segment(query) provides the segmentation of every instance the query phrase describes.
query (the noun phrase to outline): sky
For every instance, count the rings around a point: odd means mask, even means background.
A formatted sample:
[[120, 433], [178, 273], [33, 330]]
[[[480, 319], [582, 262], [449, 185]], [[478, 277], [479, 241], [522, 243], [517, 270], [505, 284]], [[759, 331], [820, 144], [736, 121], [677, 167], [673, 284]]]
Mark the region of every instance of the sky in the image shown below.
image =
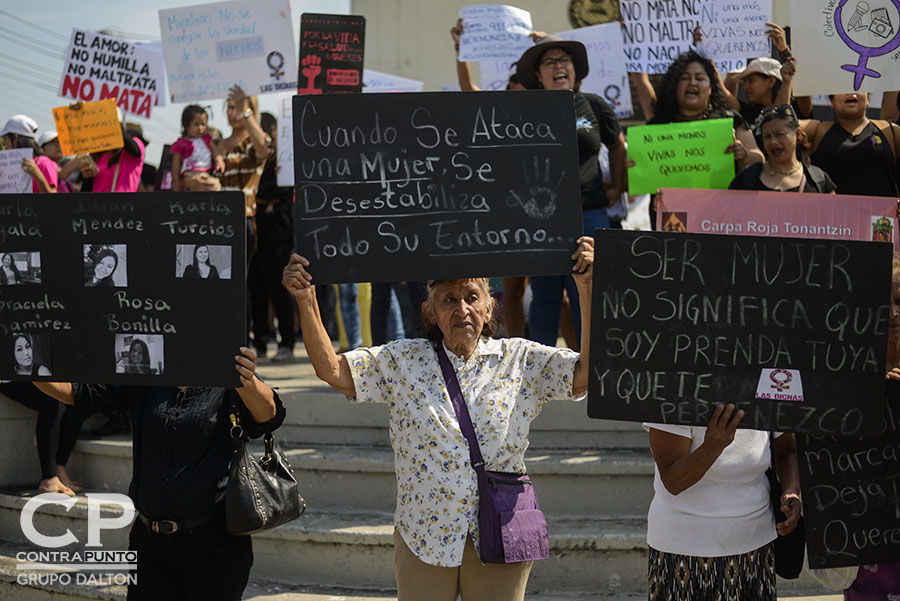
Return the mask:
[[[201, 3], [181, 0], [77, 0], [45, 0], [41, 2], [5, 2], [0, 5], [0, 119], [0, 125], [14, 114], [24, 113], [36, 120], [41, 132], [55, 128], [51, 108], [68, 104], [71, 100], [57, 95], [64, 64], [64, 55], [73, 28], [92, 31], [105, 30], [115, 31], [128, 40], [160, 40], [158, 10]], [[150, 144], [147, 149], [146, 161], [157, 166], [164, 143], [173, 143], [180, 135], [181, 113], [187, 102], [153, 108], [150, 120], [126, 113], [126, 120], [140, 123]], [[349, 14], [351, 0], [290, 0], [295, 43], [299, 36], [300, 15], [304, 12]], [[231, 131], [219, 102], [209, 101], [213, 108], [210, 124], [219, 127], [226, 135]], [[276, 113], [276, 94], [260, 95], [260, 110]]]

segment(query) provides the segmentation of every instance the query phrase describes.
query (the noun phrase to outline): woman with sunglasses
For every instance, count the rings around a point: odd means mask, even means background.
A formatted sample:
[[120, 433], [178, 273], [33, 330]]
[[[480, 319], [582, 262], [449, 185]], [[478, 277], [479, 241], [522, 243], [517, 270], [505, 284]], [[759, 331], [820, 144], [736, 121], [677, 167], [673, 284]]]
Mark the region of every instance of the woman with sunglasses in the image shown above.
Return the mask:
[[809, 143], [791, 106], [786, 104], [765, 108], [760, 114], [754, 127], [754, 131], [763, 148], [765, 158], [764, 162], [751, 164], [739, 172], [731, 182], [729, 189], [760, 190], [796, 192], [834, 193], [836, 186], [828, 175], [821, 169], [808, 163], [807, 152], [809, 148]]

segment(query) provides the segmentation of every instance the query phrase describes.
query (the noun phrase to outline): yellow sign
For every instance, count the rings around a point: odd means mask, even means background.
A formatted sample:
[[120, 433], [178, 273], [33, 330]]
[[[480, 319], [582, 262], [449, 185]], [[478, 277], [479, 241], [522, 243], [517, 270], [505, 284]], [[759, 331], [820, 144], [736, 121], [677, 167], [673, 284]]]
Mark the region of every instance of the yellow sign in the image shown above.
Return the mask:
[[111, 98], [94, 102], [83, 103], [80, 109], [74, 109], [67, 106], [52, 109], [62, 153], [66, 156], [77, 154], [99, 152], [123, 148], [124, 142], [121, 125], [118, 118], [115, 99]]

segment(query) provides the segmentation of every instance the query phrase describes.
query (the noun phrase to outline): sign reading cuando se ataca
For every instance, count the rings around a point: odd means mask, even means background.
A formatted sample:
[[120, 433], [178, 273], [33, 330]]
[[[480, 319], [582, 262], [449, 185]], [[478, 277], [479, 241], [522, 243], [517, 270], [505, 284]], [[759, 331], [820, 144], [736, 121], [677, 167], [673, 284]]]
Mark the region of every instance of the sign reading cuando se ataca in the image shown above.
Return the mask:
[[293, 97], [294, 163], [298, 250], [312, 261], [311, 270], [319, 283], [416, 280], [439, 278], [568, 273], [581, 229], [581, 208], [572, 93], [566, 90], [510, 93], [506, 92], [338, 95], [329, 97], [308, 95]]

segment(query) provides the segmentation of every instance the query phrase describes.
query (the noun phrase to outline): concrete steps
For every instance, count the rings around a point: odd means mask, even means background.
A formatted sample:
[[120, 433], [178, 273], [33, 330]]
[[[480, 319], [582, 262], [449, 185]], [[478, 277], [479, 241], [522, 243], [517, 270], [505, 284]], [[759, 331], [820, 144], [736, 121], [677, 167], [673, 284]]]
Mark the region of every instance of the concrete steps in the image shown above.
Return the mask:
[[[395, 599], [391, 518], [396, 499], [386, 406], [352, 404], [316, 379], [305, 356], [290, 364], [262, 364], [259, 371], [270, 385], [277, 387], [287, 408], [287, 419], [277, 435], [293, 466], [311, 510], [295, 522], [254, 536], [255, 564], [245, 598], [277, 601], [368, 601]], [[532, 425], [526, 462], [548, 520], [551, 537], [551, 559], [535, 564], [528, 586], [528, 601], [638, 600], [646, 597], [646, 512], [652, 496], [653, 462], [641, 424], [587, 419], [585, 403], [551, 403]], [[18, 520], [33, 483], [26, 489], [0, 490], [0, 599], [125, 599], [122, 586], [18, 584], [14, 554], [29, 547]], [[90, 491], [126, 492], [132, 473], [130, 437], [115, 439], [78, 441], [68, 472], [86, 481]], [[33, 442], [34, 414], [11, 403], [0, 402], [0, 423], [16, 424], [8, 439], [16, 444], [9, 451], [19, 464], [0, 466], [0, 484], [36, 481], [37, 466]], [[86, 538], [86, 506], [82, 498], [68, 513], [60, 506], [45, 506], [36, 513], [35, 522], [42, 533], [60, 534], [70, 529], [83, 542]], [[778, 585], [782, 593], [812, 595], [825, 592], [807, 577]], [[103, 533], [105, 548], [127, 549], [127, 528]], [[806, 601], [828, 597], [809, 596]]]
[[[612, 451], [546, 450], [533, 449], [526, 454], [526, 465], [538, 492], [540, 503], [545, 512], [562, 515], [616, 515], [628, 517], [645, 517], [652, 495], [653, 464], [646, 452], [629, 449]], [[336, 510], [393, 512], [396, 498], [392, 450], [384, 447], [322, 445], [303, 448], [281, 445], [294, 470], [304, 496], [312, 508], [327, 508]], [[126, 492], [132, 469], [130, 441], [120, 440], [83, 440], [78, 442], [70, 464], [70, 473], [77, 474], [92, 486], [97, 485], [104, 490]]]

